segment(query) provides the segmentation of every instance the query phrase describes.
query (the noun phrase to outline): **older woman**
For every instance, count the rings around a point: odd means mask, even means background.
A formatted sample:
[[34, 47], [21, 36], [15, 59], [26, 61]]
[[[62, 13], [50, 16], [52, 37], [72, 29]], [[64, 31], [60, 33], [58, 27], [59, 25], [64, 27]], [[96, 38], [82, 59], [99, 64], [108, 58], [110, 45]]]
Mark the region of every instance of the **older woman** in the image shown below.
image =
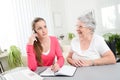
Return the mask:
[[94, 31], [96, 26], [95, 21], [92, 15], [92, 12], [90, 12], [78, 18], [77, 27], [76, 32], [77, 30], [78, 36], [79, 37], [74, 38], [71, 42], [71, 48], [68, 55], [67, 59], [68, 63], [69, 63], [74, 66], [77, 67], [88, 66], [99, 65], [112, 64], [116, 63], [115, 57], [114, 57], [113, 53], [107, 45], [106, 42], [105, 42], [103, 37], [99, 36], [94, 34]]

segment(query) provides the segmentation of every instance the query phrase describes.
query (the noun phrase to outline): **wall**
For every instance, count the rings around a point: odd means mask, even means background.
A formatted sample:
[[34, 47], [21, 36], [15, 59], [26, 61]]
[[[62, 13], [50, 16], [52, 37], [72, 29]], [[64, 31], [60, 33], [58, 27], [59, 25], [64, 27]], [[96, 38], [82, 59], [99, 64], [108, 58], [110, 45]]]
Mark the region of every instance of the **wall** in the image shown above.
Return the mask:
[[59, 34], [65, 32], [64, 34], [66, 35], [68, 32], [72, 32], [76, 33], [75, 31], [75, 27], [76, 19], [82, 14], [86, 11], [90, 9], [94, 9], [95, 11], [95, 17], [97, 25], [96, 29], [96, 33], [102, 35], [107, 32], [111, 32], [115, 33], [116, 32], [120, 32], [119, 26], [120, 22], [119, 24], [120, 18], [119, 20], [120, 15], [119, 13], [115, 15], [119, 18], [117, 20], [116, 18], [115, 24], [115, 28], [113, 29], [106, 28], [106, 26], [103, 26], [102, 20], [101, 11], [102, 8], [111, 6], [116, 5], [120, 5], [120, 0], [52, 0], [51, 2], [55, 4], [52, 7], [53, 11], [56, 12], [54, 11], [59, 11], [63, 14], [65, 15], [63, 16], [62, 17], [62, 24], [65, 24], [61, 26], [63, 27], [61, 28], [62, 32], [61, 31], [57, 31], [60, 30], [59, 28], [58, 30], [56, 28], [55, 31], [59, 33], [56, 34]]
[[[8, 49], [10, 45], [14, 44], [18, 46], [23, 51], [21, 52], [25, 53], [25, 49], [28, 38], [32, 32], [31, 29], [31, 23], [34, 18], [35, 17], [39, 16], [45, 18], [47, 22], [47, 25], [49, 30], [49, 34], [52, 35], [61, 36], [59, 35], [64, 34], [65, 36], [66, 39], [69, 32], [73, 32], [76, 33], [75, 28], [76, 23], [76, 19], [87, 10], [92, 9], [96, 10], [95, 11], [95, 17], [97, 24], [96, 33], [97, 33], [101, 35], [107, 32], [120, 32], [120, 27], [119, 29], [120, 21], [120, 9], [116, 8], [117, 14], [116, 12], [117, 18], [115, 24], [115, 28], [113, 29], [109, 29], [104, 26], [104, 28], [102, 23], [101, 8], [108, 6], [117, 5], [120, 6], [120, 0], [5, 0], [0, 2], [0, 8], [1, 12], [0, 17], [0, 26], [0, 47], [3, 49], [7, 48]], [[114, 6], [116, 7], [118, 6]], [[56, 16], [57, 14], [57, 18]]]
[[54, 26], [53, 24], [54, 28], [54, 32], [57, 37], [58, 37], [62, 34], [65, 34], [65, 31], [63, 31], [67, 29], [66, 24], [67, 20], [66, 22], [65, 8], [65, 0], [51, 0], [51, 8], [53, 21]]

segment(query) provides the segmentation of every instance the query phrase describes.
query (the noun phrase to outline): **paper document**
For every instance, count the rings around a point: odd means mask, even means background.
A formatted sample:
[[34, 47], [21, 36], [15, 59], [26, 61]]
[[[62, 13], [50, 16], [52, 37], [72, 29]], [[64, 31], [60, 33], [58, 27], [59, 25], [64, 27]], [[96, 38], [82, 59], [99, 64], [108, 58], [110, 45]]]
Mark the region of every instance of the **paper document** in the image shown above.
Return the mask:
[[17, 71], [9, 73], [7, 73], [3, 76], [7, 79], [5, 80], [43, 80], [43, 78], [39, 76], [39, 75], [34, 72], [32, 72], [32, 71], [28, 69], [24, 69], [24, 70]]
[[44, 71], [39, 75], [41, 76], [55, 76], [59, 75], [64, 76], [73, 76], [76, 70], [76, 67], [68, 65], [64, 65], [59, 71], [54, 73], [49, 66], [45, 71]]

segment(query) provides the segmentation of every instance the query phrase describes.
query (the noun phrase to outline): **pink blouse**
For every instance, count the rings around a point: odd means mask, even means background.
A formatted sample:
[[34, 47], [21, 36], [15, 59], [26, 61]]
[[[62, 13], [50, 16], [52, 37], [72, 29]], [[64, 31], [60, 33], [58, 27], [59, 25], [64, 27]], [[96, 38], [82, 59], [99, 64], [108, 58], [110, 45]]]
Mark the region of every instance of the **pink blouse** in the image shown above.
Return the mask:
[[[55, 56], [57, 56], [57, 63], [58, 63], [60, 67], [62, 67], [64, 63], [64, 59], [62, 54], [62, 50], [61, 50], [60, 46], [56, 37], [50, 36], [51, 44], [50, 42], [51, 46], [50, 44], [50, 50], [48, 54], [46, 55], [43, 54], [41, 55], [43, 66], [49, 66], [53, 64], [55, 59]], [[40, 66], [37, 62], [35, 55], [35, 53], [33, 45], [27, 45], [27, 50], [26, 48], [28, 59], [28, 66], [31, 70], [35, 71], [38, 65], [39, 66]]]

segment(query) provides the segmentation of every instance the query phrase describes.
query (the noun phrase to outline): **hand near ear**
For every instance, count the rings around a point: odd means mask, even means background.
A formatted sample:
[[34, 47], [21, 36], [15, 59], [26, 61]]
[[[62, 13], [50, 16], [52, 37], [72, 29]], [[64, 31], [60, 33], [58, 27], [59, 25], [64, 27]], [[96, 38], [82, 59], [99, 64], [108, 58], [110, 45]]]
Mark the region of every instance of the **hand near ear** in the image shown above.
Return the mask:
[[35, 33], [33, 34], [29, 37], [29, 39], [28, 44], [31, 45], [33, 45], [34, 41], [36, 40], [37, 34]]

